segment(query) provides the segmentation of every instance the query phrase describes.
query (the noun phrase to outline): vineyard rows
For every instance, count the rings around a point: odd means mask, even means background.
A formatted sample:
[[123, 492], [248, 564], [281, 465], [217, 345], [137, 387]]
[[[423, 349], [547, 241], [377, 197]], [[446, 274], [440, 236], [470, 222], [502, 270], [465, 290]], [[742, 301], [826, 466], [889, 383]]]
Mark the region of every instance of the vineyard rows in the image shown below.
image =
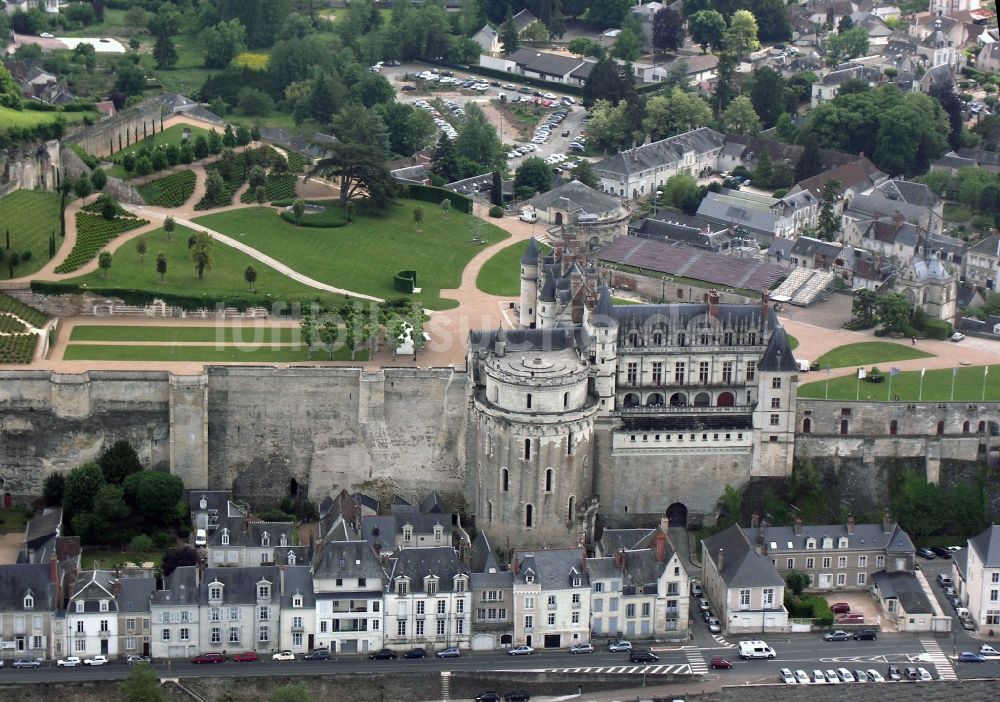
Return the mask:
[[76, 243], [64, 262], [55, 269], [55, 273], [67, 273], [77, 270], [93, 259], [102, 248], [109, 242], [121, 234], [148, 224], [148, 220], [129, 217], [106, 220], [99, 216], [83, 212], [77, 212], [77, 238]]
[[[295, 188], [297, 177], [294, 173], [285, 173], [281, 174], [268, 174], [265, 187], [266, 193], [265, 200], [270, 201], [291, 199], [295, 198], [296, 192]], [[249, 188], [241, 197], [241, 202], [245, 204], [250, 204], [256, 201], [256, 194], [255, 189]]]
[[14, 334], [12, 335], [0, 335], [0, 363], [6, 363], [27, 364], [32, 362], [39, 339], [39, 334]]
[[194, 191], [196, 184], [196, 176], [193, 170], [185, 170], [155, 180], [136, 188], [148, 205], [164, 207], [177, 207], [184, 204]]
[[7, 313], [25, 321], [32, 326], [38, 328], [43, 328], [49, 318], [46, 314], [27, 305], [14, 298], [4, 294], [0, 294], [0, 313]]

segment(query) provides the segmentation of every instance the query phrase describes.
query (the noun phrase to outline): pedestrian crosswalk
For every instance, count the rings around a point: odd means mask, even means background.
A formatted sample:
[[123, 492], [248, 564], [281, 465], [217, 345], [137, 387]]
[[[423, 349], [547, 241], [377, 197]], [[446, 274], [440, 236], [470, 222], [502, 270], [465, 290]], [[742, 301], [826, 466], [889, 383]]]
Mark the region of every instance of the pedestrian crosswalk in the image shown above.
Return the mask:
[[704, 674], [708, 672], [708, 668], [701, 651], [695, 649], [691, 650], [684, 650], [685, 657], [687, 658], [692, 674]]
[[943, 680], [953, 681], [958, 679], [951, 661], [943, 652], [937, 641], [933, 640], [926, 640], [922, 639], [920, 642], [926, 653], [928, 660], [934, 665], [940, 679]]
[[[688, 675], [694, 672], [694, 666], [692, 662], [682, 664], [603, 666], [571, 668], [562, 668], [544, 669], [532, 672], [551, 673], [602, 674], [651, 675], [665, 675], [669, 674], [680, 675]], [[704, 673], [707, 669], [702, 658], [700, 665]], [[689, 662], [692, 659], [688, 655]]]
[[730, 642], [725, 639], [722, 635], [718, 634], [711, 634], [712, 638], [720, 645], [725, 648], [735, 648], [736, 644]]

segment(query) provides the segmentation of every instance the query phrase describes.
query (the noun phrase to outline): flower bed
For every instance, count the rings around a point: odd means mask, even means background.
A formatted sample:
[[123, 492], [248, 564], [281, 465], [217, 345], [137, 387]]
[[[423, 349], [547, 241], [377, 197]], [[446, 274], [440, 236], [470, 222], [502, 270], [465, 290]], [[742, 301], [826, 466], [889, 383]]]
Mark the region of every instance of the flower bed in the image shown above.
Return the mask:
[[177, 207], [183, 205], [193, 193], [196, 185], [196, 174], [190, 170], [184, 170], [179, 172], [157, 179], [136, 188], [147, 204], [162, 207]]
[[64, 261], [55, 269], [55, 273], [67, 273], [75, 271], [83, 266], [96, 256], [98, 252], [112, 240], [121, 234], [148, 224], [148, 220], [129, 217], [120, 217], [113, 220], [106, 220], [99, 216], [81, 211], [77, 213], [77, 238], [75, 246]]
[[7, 313], [20, 319], [34, 327], [39, 328], [43, 327], [46, 323], [49, 317], [44, 313], [21, 302], [17, 299], [4, 294], [0, 293], [0, 313]]

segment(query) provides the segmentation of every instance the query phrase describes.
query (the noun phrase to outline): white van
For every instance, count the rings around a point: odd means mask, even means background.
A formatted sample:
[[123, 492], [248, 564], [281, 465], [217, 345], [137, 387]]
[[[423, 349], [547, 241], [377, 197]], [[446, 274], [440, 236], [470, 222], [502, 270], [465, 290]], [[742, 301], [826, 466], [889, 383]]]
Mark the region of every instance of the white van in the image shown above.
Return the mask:
[[798, 368], [799, 372], [810, 372], [810, 361], [806, 360], [798, 360], [796, 361]]
[[521, 213], [519, 218], [523, 221], [527, 222], [532, 223], [537, 221], [537, 213], [533, 210], [524, 209]]
[[753, 640], [749, 641], [741, 641], [739, 644], [739, 653], [740, 657], [747, 660], [754, 659], [773, 659], [776, 655], [775, 651], [766, 642], [759, 640]]
[[202, 547], [206, 546], [207, 542], [207, 534], [205, 529], [197, 529], [194, 542], [195, 546]]

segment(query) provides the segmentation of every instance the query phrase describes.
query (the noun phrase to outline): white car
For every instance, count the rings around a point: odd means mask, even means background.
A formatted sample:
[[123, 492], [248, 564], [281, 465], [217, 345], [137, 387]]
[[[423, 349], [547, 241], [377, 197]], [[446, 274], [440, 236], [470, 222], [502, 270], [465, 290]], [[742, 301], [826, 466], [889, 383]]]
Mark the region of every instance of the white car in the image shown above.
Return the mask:
[[296, 659], [295, 654], [288, 650], [276, 653], [272, 655], [272, 661], [295, 661]]
[[988, 657], [1000, 657], [1000, 652], [992, 646], [988, 644], [981, 645], [979, 650], [979, 654]]
[[919, 667], [917, 670], [918, 676], [918, 681], [931, 681], [935, 678], [923, 667]]
[[831, 684], [839, 684], [841, 681], [835, 671], [831, 669], [827, 669], [825, 672], [826, 683]]
[[43, 32], [38, 35], [42, 38], [54, 38], [54, 35], [48, 32]]
[[616, 641], [614, 642], [610, 642], [608, 646], [608, 652], [630, 652], [632, 649], [632, 644], [628, 641]]
[[841, 682], [847, 683], [855, 682], [855, 678], [849, 669], [845, 668], [837, 668], [836, 673]]
[[524, 645], [514, 647], [508, 650], [507, 654], [513, 656], [526, 655], [530, 655], [535, 651], [532, 647]]
[[96, 666], [105, 665], [109, 663], [108, 658], [104, 655], [95, 655], [95, 656], [88, 658], [83, 661], [84, 664], [90, 666]]
[[75, 656], [71, 656], [66, 658], [57, 660], [57, 667], [76, 667], [82, 664], [81, 658]]
[[808, 684], [810, 681], [809, 677], [804, 670], [794, 670], [794, 676], [797, 683], [802, 684]]
[[812, 671], [812, 684], [826, 684], [826, 679], [824, 673], [822, 670], [817, 669]]
[[779, 680], [785, 684], [796, 684], [796, 679], [791, 670], [787, 668], [781, 668], [778, 675]]
[[965, 335], [959, 332], [955, 332], [950, 336], [950, 341], [957, 343], [965, 339]]
[[885, 682], [885, 678], [877, 670], [873, 669], [866, 670], [868, 678], [870, 682], [880, 683]]

